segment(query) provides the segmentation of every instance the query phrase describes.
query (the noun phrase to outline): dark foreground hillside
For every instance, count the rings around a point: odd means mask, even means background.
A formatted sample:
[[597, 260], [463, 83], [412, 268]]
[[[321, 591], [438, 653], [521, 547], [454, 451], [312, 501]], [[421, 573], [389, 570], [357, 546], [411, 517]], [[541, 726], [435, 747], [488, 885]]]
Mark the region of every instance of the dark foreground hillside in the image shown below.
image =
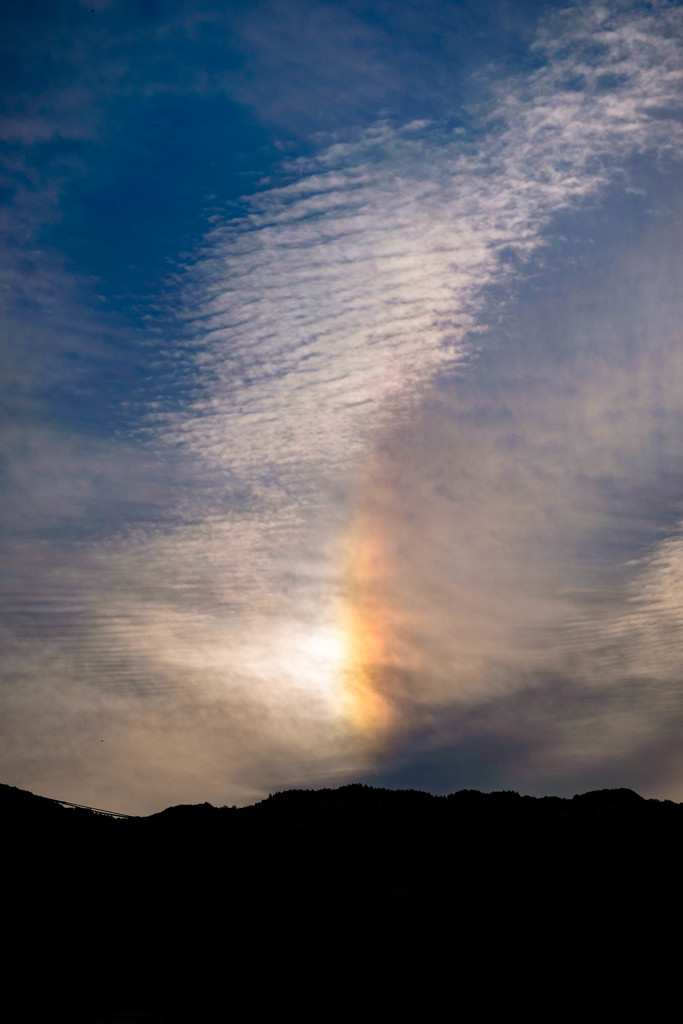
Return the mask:
[[[459, 792], [446, 797], [352, 785], [336, 790], [282, 792], [252, 807], [177, 806], [146, 818], [115, 820], [89, 811], [66, 808], [12, 787], [0, 786], [4, 856], [5, 999], [22, 1007], [17, 1020], [151, 1020], [176, 1021], [289, 1019], [319, 1020], [436, 1018], [499, 1012], [501, 1004], [524, 1014], [561, 995], [563, 1006], [588, 984], [597, 1017], [625, 995], [635, 1000], [638, 980], [654, 967], [662, 983], [678, 974], [683, 805], [643, 799], [628, 790], [604, 790], [569, 799], [521, 797], [515, 793]], [[158, 1016], [132, 1018], [133, 1010]]]

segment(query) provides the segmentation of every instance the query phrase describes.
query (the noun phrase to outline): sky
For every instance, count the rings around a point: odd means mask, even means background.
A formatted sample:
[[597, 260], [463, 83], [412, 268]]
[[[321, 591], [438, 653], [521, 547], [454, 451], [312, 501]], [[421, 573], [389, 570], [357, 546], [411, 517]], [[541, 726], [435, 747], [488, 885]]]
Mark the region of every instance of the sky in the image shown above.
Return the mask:
[[49, 796], [144, 815], [178, 803], [249, 804], [281, 789], [363, 783], [444, 793], [466, 788], [562, 795], [624, 785], [650, 797], [683, 801], [683, 194], [683, 5], [675, 0], [390, 0], [82, 0], [6, 0], [1, 13], [1, 228], [0, 781]]

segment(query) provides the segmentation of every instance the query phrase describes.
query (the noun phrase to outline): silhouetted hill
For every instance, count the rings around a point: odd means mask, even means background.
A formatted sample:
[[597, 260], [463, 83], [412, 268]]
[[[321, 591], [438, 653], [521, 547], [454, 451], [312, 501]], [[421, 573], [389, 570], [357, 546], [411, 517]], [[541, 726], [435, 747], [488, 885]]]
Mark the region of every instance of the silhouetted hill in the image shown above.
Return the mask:
[[[574, 961], [579, 949], [584, 965], [599, 955], [604, 970], [624, 969], [634, 951], [657, 953], [664, 966], [668, 950], [659, 948], [665, 923], [678, 913], [683, 805], [644, 799], [629, 790], [603, 790], [565, 799], [463, 791], [443, 797], [353, 785], [333, 790], [281, 792], [251, 807], [175, 806], [152, 816], [117, 820], [86, 810], [70, 809], [12, 787], [0, 786], [6, 870], [5, 922], [14, 952], [4, 966], [12, 973], [29, 963], [42, 982], [27, 995], [36, 1000], [71, 991], [70, 1020], [95, 1020], [93, 1008], [136, 1003], [163, 1008], [166, 1020], [214, 1019], [217, 1007], [248, 996], [267, 1016], [296, 982], [299, 1018], [315, 1016], [317, 1001], [337, 990], [339, 1004], [363, 982], [370, 1000], [415, 997], [414, 984], [425, 972], [457, 969], [460, 985], [487, 985], [488, 972], [520, 970], [523, 963], [548, 972]], [[391, 976], [389, 989], [377, 983]]]

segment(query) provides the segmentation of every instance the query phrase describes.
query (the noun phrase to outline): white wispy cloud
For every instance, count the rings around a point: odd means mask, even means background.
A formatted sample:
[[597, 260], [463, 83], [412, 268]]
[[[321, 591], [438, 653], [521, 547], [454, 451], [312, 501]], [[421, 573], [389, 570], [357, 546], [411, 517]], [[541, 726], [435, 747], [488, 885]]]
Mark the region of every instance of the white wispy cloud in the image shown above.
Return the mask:
[[348, 459], [366, 440], [370, 424], [397, 411], [438, 368], [464, 355], [467, 336], [487, 315], [486, 296], [492, 285], [523, 277], [523, 262], [543, 248], [553, 216], [584, 201], [596, 201], [603, 188], [626, 177], [625, 161], [636, 153], [679, 153], [683, 136], [678, 121], [661, 115], [680, 109], [682, 80], [681, 9], [662, 2], [646, 13], [622, 3], [612, 5], [578, 4], [552, 19], [534, 46], [543, 66], [522, 81], [500, 83], [500, 98], [478, 136], [470, 141], [435, 124], [378, 125], [284, 168], [293, 180], [247, 198], [248, 214], [215, 226], [187, 268], [182, 316], [197, 357], [198, 385], [195, 402], [168, 426], [181, 441], [234, 472], [251, 471], [249, 467]]
[[[610, 523], [609, 504], [598, 495], [600, 476], [647, 475], [629, 455], [659, 416], [654, 399], [636, 403], [643, 416], [622, 435], [613, 423], [636, 378], [641, 389], [676, 379], [675, 355], [636, 364], [610, 382], [610, 343], [597, 369], [586, 354], [563, 375], [550, 362], [536, 376], [524, 365], [502, 382], [483, 383], [461, 420], [505, 407], [505, 385], [518, 388], [511, 414], [515, 430], [447, 428], [421, 432], [421, 403], [444, 369], [470, 376], [489, 327], [551, 248], [557, 216], [599, 206], [610, 188], [629, 190], [634, 157], [661, 164], [682, 154], [683, 8], [664, 2], [643, 5], [577, 3], [547, 19], [535, 43], [536, 71], [495, 83], [495, 102], [481, 111], [475, 130], [458, 130], [437, 119], [400, 123], [388, 118], [317, 145], [314, 155], [284, 163], [278, 176], [244, 199], [242, 215], [219, 218], [174, 280], [180, 339], [168, 355], [191, 365], [192, 398], [174, 413], [156, 411], [147, 419], [152, 452], [170, 470], [164, 522], [138, 522], [105, 543], [84, 544], [59, 580], [72, 605], [65, 625], [62, 601], [54, 601], [60, 634], [13, 635], [12, 715], [37, 745], [52, 749], [69, 708], [81, 709], [80, 741], [109, 721], [117, 737], [116, 751], [90, 772], [98, 787], [133, 762], [142, 776], [126, 782], [131, 809], [162, 804], [168, 779], [177, 798], [220, 800], [221, 791], [250, 795], [307, 771], [357, 770], [365, 754], [336, 730], [335, 664], [321, 673], [321, 662], [334, 659], [334, 604], [341, 591], [345, 530], [359, 508], [400, 552], [415, 547], [413, 560], [397, 557], [396, 604], [405, 604], [423, 690], [412, 677], [398, 696], [409, 704], [485, 701], [544, 671], [537, 635], [553, 635], [553, 669], [567, 664], [558, 635], [576, 616], [576, 591], [553, 592], [552, 574], [580, 585], [570, 571], [578, 549]], [[91, 757], [73, 750], [21, 770], [33, 778], [74, 777]], [[648, 595], [666, 584], [675, 551], [656, 554], [642, 577]], [[396, 447], [394, 479], [367, 480], [383, 449]], [[527, 461], [507, 472], [516, 434], [538, 437]], [[53, 711], [32, 721], [47, 674], [53, 680]], [[624, 635], [630, 627], [611, 608], [603, 628]], [[59, 550], [36, 555], [34, 578]], [[51, 487], [71, 515], [79, 502]], [[415, 523], [429, 530], [428, 544], [415, 543]], [[557, 384], [542, 401], [543, 372]], [[454, 600], [460, 603], [457, 630], [449, 624]], [[573, 402], [572, 389], [593, 380]], [[433, 501], [435, 483], [447, 497]], [[673, 384], [665, 398], [676, 409]]]
[[[541, 266], [556, 215], [599, 203], [609, 187], [630, 188], [629, 159], [639, 154], [658, 161], [681, 150], [679, 123], [662, 112], [680, 109], [680, 9], [661, 4], [645, 14], [621, 3], [607, 9], [587, 4], [573, 7], [538, 38], [539, 69], [521, 81], [500, 83], [498, 105], [486, 111], [486, 131], [470, 139], [434, 124], [379, 125], [284, 167], [285, 178], [246, 200], [247, 214], [215, 225], [179, 279], [186, 344], [196, 367], [193, 402], [157, 423], [159, 439], [190, 451], [224, 489], [210, 525], [179, 527], [174, 536], [149, 536], [120, 556], [131, 568], [125, 594], [134, 593], [142, 564], [154, 565], [157, 584], [172, 577], [187, 560], [207, 568], [191, 575], [195, 593], [210, 578], [216, 605], [186, 619], [187, 645], [174, 640], [179, 605], [162, 584], [153, 617], [167, 640], [145, 644], [150, 676], [178, 653], [177, 667], [162, 672], [167, 681], [188, 679], [188, 649], [197, 680], [215, 678], [228, 706], [240, 692], [255, 711], [270, 700], [295, 705], [298, 639], [327, 629], [340, 582], [339, 539], [356, 497], [352, 484], [379, 439], [396, 438], [395, 425], [408, 423], [425, 390], [443, 367], [467, 367], [479, 344], [477, 331], [498, 314], [490, 296], [494, 285], [510, 300], [529, 266]], [[567, 552], [606, 520], [605, 505], [572, 485], [600, 465], [600, 430], [612, 454], [619, 442], [599, 417], [582, 442], [588, 404], [600, 405], [600, 387], [571, 405], [572, 380], [563, 380], [566, 429], [575, 441], [544, 437], [570, 460], [560, 482], [537, 450], [529, 473], [551, 473], [538, 498], [566, 511], [535, 556], [527, 502], [518, 498], [519, 530], [499, 530], [506, 499], [482, 474], [474, 490], [485, 504], [447, 512], [476, 528], [489, 521], [492, 549], [481, 538], [471, 546], [461, 605], [467, 611], [454, 638], [444, 622], [455, 591], [447, 584], [441, 593], [442, 611], [427, 599], [431, 620], [414, 622], [415, 641], [422, 646], [423, 690], [410, 696], [419, 702], [496, 694], [542, 668], [537, 636], [573, 616], [572, 597], [548, 601], [550, 571], [565, 571]], [[300, 677], [312, 705], [325, 706], [327, 684], [316, 690], [315, 656]], [[135, 602], [127, 604], [131, 637], [156, 634]], [[487, 437], [472, 445], [473, 480], [492, 457]], [[535, 510], [537, 528], [547, 522], [547, 513]], [[527, 643], [516, 628], [527, 616]], [[611, 394], [603, 362], [598, 377]], [[316, 740], [310, 740], [311, 757], [321, 752]], [[568, 542], [561, 528], [579, 531]], [[546, 408], [537, 425], [543, 436]], [[613, 385], [627, 392], [627, 378]]]
[[[682, 137], [677, 121], [660, 117], [662, 110], [679, 108], [681, 80], [680, 10], [663, 4], [643, 15], [629, 5], [574, 5], [541, 33], [536, 48], [542, 66], [521, 81], [499, 83], [499, 99], [478, 136], [466, 139], [435, 124], [409, 123], [400, 129], [385, 122], [284, 167], [285, 179], [247, 199], [247, 214], [215, 225], [184, 271], [181, 314], [196, 367], [196, 393], [190, 405], [163, 422], [164, 439], [190, 449], [217, 473], [235, 502], [221, 536], [221, 561], [216, 565], [226, 594], [237, 593], [235, 634], [240, 634], [239, 616], [282, 623], [283, 635], [316, 626], [298, 605], [310, 583], [304, 568], [315, 551], [325, 567], [315, 587], [322, 606], [333, 599], [339, 568], [329, 557], [344, 517], [333, 505], [348, 507], [354, 496], [348, 483], [379, 435], [408, 414], [438, 370], [467, 358], [491, 312], [488, 297], [494, 284], [511, 289], [523, 279], [527, 262], [546, 247], [555, 215], [598, 200], [609, 184], [629, 185], [627, 163], [634, 154], [678, 153]], [[270, 649], [271, 673], [288, 661], [287, 643]], [[208, 562], [215, 562], [217, 546], [205, 540]], [[302, 554], [316, 519], [324, 524]], [[294, 581], [287, 597], [280, 588], [288, 573]]]

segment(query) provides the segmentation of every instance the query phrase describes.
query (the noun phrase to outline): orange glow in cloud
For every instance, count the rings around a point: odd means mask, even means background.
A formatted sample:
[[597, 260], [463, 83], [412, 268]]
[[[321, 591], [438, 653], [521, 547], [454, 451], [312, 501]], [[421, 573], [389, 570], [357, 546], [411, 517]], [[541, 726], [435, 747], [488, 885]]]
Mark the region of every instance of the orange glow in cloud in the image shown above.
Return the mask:
[[342, 671], [344, 712], [352, 729], [363, 737], [378, 739], [395, 724], [396, 710], [386, 692], [386, 668], [390, 665], [394, 615], [388, 602], [386, 585], [389, 574], [390, 552], [382, 537], [370, 528], [364, 517], [358, 517], [352, 530], [347, 557], [346, 580], [346, 594], [339, 622], [345, 637], [345, 660]]

